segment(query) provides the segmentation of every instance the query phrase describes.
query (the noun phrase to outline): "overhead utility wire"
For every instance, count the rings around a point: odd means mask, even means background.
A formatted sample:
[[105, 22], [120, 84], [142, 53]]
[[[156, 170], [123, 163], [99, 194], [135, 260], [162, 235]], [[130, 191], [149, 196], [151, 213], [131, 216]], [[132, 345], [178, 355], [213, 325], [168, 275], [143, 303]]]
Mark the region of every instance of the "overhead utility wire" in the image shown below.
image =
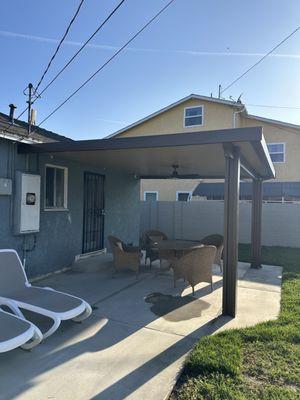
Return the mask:
[[[79, 49], [70, 59], [59, 71], [52, 79], [44, 88], [39, 94], [40, 97], [54, 82], [61, 74], [74, 60], [79, 54], [87, 45], [101, 29], [109, 20], [118, 9], [125, 1], [126, 0], [121, 0], [118, 4], [110, 13], [106, 18], [98, 27], [94, 32], [84, 43]], [[26, 107], [18, 116], [16, 119], [18, 120], [28, 109], [28, 107]], [[8, 129], [12, 126], [11, 122], [8, 127], [4, 132], [4, 133], [8, 131]], [[36, 97], [32, 102], [33, 105], [37, 99]]]
[[291, 37], [300, 30], [300, 26], [299, 26], [274, 47], [262, 57], [255, 63], [251, 66], [243, 73], [235, 79], [223, 89], [221, 90], [220, 94], [224, 93], [227, 90], [231, 87], [242, 78], [259, 64], [265, 59], [279, 47]]
[[[69, 23], [65, 32], [60, 40], [58, 45], [42, 75], [36, 87], [34, 88], [34, 92], [36, 93], [38, 97], [33, 100], [32, 105], [40, 95], [39, 95], [37, 91], [49, 70], [49, 69], [57, 54], [60, 48], [69, 32], [70, 29], [78, 15], [81, 8], [85, 0], [81, 0], [74, 15]], [[28, 110], [28, 106], [17, 116], [17, 120]], [[4, 133], [8, 132], [10, 127], [14, 124], [11, 121], [8, 126], [3, 132]]]
[[58, 45], [50, 60], [41, 77], [38, 83], [35, 88], [36, 92], [44, 79], [46, 75], [60, 48], [69, 32], [70, 29], [75, 20], [78, 15], [81, 8], [83, 4], [84, 0], [81, 0], [77, 9], [67, 28]]
[[103, 64], [85, 81], [74, 91], [61, 103], [49, 114], [43, 119], [37, 127], [39, 127], [55, 113], [86, 85], [101, 71], [120, 53], [138, 36], [161, 14], [176, 0], [171, 0], [142, 27], [137, 33], [133, 36], [116, 52]]
[[247, 104], [247, 103], [244, 105], [251, 107], [256, 107], [269, 108], [286, 109], [300, 109], [300, 107], [296, 106], [287, 106], [273, 105], [269, 105], [253, 104]]
[[78, 55], [86, 46], [101, 29], [109, 20], [118, 9], [125, 1], [126, 0], [121, 0], [120, 2], [111, 12], [101, 24], [94, 32], [84, 43], [79, 49], [70, 59], [65, 65], [54, 77], [45, 87], [41, 92], [40, 95], [44, 93], [48, 88], [72, 62]]

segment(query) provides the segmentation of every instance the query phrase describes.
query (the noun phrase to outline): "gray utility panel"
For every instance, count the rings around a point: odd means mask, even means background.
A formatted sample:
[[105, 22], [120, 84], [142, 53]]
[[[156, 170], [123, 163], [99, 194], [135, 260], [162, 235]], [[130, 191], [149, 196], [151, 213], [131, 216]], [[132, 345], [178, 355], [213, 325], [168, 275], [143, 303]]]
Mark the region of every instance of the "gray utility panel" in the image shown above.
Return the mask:
[[12, 180], [7, 178], [0, 178], [0, 195], [11, 195], [12, 193]]

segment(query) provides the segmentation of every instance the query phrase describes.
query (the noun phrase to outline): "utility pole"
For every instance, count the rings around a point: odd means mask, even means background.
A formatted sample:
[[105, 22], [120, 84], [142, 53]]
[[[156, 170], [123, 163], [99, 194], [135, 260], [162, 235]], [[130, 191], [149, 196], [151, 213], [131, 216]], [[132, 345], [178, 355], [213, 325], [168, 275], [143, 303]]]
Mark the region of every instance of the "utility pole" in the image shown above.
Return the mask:
[[221, 96], [221, 91], [222, 87], [220, 83], [219, 85], [218, 90], [218, 97], [220, 100]]
[[32, 93], [33, 87], [32, 83], [29, 83], [28, 88], [28, 102], [27, 100], [28, 108], [28, 136], [30, 135], [31, 131], [31, 115], [32, 97]]

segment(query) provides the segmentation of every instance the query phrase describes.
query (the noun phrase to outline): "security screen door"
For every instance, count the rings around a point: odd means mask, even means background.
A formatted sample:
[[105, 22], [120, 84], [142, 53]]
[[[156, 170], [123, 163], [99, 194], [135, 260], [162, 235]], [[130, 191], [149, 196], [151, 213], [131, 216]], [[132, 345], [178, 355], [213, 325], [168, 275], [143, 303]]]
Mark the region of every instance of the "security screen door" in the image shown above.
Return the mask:
[[96, 173], [86, 172], [84, 174], [84, 195], [83, 226], [83, 230], [82, 253], [87, 253], [103, 249], [104, 235], [104, 176]]

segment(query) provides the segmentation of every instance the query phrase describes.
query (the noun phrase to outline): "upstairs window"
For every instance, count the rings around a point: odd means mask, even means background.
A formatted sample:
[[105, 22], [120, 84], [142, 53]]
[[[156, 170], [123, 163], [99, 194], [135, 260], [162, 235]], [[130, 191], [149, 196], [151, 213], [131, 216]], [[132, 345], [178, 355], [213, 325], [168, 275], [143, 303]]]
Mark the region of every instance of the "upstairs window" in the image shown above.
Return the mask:
[[193, 107], [186, 107], [184, 110], [184, 127], [202, 126], [203, 124], [203, 106], [195, 106]]
[[285, 161], [285, 143], [269, 143], [267, 145], [271, 159], [273, 163], [284, 163]]
[[67, 174], [68, 170], [64, 167], [54, 166], [47, 165], [45, 173], [45, 210], [62, 210], [67, 209]]

